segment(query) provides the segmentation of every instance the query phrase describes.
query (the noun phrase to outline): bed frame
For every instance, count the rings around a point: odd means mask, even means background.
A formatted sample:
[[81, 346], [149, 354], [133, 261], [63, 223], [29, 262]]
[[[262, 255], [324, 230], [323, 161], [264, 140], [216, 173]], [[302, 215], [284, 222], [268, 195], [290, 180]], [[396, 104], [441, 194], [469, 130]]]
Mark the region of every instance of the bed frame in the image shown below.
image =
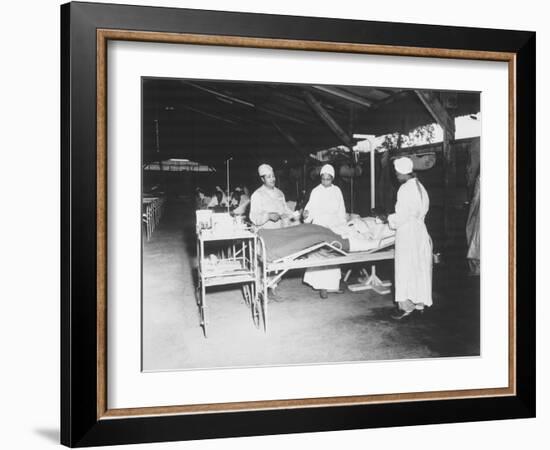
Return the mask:
[[[268, 288], [275, 288], [279, 281], [289, 270], [362, 263], [394, 259], [394, 251], [393, 247], [395, 240], [394, 236], [382, 239], [377, 247], [367, 251], [349, 252], [343, 251], [339, 242], [321, 242], [287, 256], [269, 262], [265, 240], [257, 234], [255, 247], [257, 250], [259, 279], [257, 292], [253, 304], [253, 316], [258, 317], [261, 308], [265, 333], [267, 331], [268, 317]], [[376, 275], [374, 265], [371, 273], [364, 282], [354, 286], [363, 286], [365, 287], [350, 290], [358, 290], [373, 289], [380, 293], [388, 293], [391, 283], [379, 280]], [[323, 256], [318, 255], [320, 250], [324, 250]]]

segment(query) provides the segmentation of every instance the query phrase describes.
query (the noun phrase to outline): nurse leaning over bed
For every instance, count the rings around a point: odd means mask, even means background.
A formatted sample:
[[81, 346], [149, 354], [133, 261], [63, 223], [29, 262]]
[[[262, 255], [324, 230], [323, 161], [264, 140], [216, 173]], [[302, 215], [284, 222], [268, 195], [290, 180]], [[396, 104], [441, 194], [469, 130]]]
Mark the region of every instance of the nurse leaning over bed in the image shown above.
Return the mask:
[[272, 167], [267, 164], [263, 164], [258, 167], [258, 172], [263, 184], [252, 195], [250, 201], [250, 221], [260, 228], [271, 229], [281, 228], [288, 225], [295, 219], [294, 214], [287, 206], [283, 192], [275, 187], [276, 178]]
[[[335, 173], [334, 169], [330, 164], [326, 164], [321, 169], [320, 175], [321, 179], [321, 184], [314, 188], [311, 193], [309, 201], [305, 207], [303, 215], [304, 221], [332, 229], [346, 224], [346, 212], [343, 197], [340, 189], [333, 184]], [[341, 293], [340, 288], [341, 271], [339, 267], [331, 267], [325, 268], [324, 267], [307, 269], [303, 281], [319, 291], [321, 298], [328, 298], [328, 292], [334, 292]]]

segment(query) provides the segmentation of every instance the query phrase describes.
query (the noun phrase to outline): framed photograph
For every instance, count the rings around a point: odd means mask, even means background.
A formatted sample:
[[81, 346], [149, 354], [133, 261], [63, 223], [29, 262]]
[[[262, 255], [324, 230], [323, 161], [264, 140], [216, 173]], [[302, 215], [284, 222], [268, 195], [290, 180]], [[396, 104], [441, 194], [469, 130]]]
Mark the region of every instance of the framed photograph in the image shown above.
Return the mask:
[[535, 181], [535, 33], [531, 32], [71, 2], [61, 6], [62, 215], [61, 382], [61, 442], [72, 447], [535, 417]]

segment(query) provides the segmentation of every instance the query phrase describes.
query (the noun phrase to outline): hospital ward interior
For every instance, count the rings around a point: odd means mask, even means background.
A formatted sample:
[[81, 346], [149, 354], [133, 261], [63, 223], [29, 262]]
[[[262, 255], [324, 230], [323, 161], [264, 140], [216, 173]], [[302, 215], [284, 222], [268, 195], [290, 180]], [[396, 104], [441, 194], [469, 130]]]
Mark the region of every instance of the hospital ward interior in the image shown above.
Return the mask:
[[423, 90], [403, 88], [155, 78], [142, 78], [142, 216], [142, 370], [147, 371], [348, 363], [405, 359], [475, 357], [480, 355], [480, 157], [481, 113], [480, 92]]

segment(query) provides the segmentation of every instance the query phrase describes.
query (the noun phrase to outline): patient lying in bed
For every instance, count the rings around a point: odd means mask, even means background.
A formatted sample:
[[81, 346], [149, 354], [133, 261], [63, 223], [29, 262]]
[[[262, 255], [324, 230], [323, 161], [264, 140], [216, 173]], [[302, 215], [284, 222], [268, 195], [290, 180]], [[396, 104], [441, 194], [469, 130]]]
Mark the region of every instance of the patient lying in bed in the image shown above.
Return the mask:
[[331, 229], [333, 231], [349, 241], [351, 252], [360, 251], [367, 251], [379, 247], [382, 240], [389, 240], [395, 235], [395, 231], [390, 228], [387, 223], [382, 223], [378, 221], [373, 217], [367, 217], [363, 218], [355, 218], [347, 222], [347, 224]]
[[288, 256], [319, 243], [328, 242], [347, 252], [366, 251], [375, 249], [379, 247], [382, 239], [391, 237], [395, 233], [385, 224], [379, 223], [373, 218], [358, 218], [350, 221], [345, 225], [331, 229], [319, 225], [303, 224], [288, 228], [275, 229], [269, 230], [263, 229], [258, 232], [265, 242], [269, 261], [273, 261]]

